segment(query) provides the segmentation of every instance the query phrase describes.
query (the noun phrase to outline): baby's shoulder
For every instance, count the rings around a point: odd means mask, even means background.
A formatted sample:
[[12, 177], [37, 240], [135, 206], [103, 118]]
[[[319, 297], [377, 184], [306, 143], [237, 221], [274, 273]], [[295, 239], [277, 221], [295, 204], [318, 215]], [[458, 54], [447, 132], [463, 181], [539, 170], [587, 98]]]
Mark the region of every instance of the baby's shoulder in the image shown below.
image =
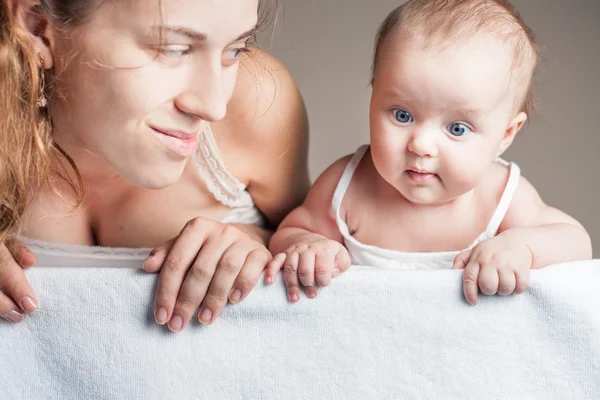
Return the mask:
[[[519, 226], [525, 224], [530, 219], [534, 217], [544, 204], [538, 192], [535, 188], [526, 178], [519, 174], [517, 183], [511, 197], [508, 209], [501, 224], [499, 232], [514, 226]], [[487, 204], [491, 204], [497, 206], [506, 190], [509, 182], [510, 170], [511, 166], [509, 163], [497, 162], [490, 169], [482, 184], [481, 196], [483, 196]]]

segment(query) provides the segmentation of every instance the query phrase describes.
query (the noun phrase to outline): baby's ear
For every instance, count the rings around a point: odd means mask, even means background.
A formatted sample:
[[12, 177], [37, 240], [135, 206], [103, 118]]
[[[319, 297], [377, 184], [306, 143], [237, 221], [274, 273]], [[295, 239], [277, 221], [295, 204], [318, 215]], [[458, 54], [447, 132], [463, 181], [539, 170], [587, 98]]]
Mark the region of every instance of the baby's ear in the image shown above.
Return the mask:
[[520, 131], [527, 119], [527, 114], [524, 112], [519, 112], [513, 119], [508, 126], [505, 132], [502, 140], [499, 147], [497, 156], [499, 156], [505, 152], [512, 143], [517, 133]]

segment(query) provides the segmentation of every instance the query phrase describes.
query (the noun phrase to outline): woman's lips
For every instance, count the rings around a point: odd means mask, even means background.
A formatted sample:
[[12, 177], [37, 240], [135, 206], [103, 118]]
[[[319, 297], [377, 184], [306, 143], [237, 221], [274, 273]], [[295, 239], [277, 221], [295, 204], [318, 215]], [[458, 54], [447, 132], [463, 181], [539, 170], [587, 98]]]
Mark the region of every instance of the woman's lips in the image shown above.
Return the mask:
[[156, 136], [163, 144], [166, 147], [171, 151], [182, 157], [189, 158], [196, 152], [198, 145], [198, 135], [196, 134], [183, 136], [184, 134], [176, 131], [168, 130], [163, 130], [152, 127], [152, 129], [156, 135]]

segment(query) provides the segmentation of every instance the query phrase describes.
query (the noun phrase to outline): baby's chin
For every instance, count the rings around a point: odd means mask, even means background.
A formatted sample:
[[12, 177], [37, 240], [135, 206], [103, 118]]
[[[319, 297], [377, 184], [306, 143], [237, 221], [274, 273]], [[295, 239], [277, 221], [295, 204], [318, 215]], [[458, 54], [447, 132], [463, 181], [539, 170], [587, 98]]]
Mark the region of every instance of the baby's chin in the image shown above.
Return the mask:
[[398, 192], [410, 203], [414, 205], [426, 207], [441, 207], [452, 204], [459, 197], [446, 192], [442, 188], [438, 187], [426, 186], [428, 187], [405, 187], [397, 188]]

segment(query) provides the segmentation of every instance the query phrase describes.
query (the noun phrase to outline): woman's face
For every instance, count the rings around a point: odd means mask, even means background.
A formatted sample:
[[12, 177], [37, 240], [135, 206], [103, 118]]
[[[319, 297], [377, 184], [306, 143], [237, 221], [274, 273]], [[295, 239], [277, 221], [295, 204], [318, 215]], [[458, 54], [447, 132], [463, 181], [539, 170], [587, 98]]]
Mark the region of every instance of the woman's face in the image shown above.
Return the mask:
[[258, 0], [162, 0], [161, 11], [158, 0], [112, 1], [108, 0], [95, 10], [84, 25], [75, 30], [55, 31], [53, 47], [55, 84], [56, 89], [50, 111], [53, 121], [56, 140], [76, 162], [85, 179], [106, 178], [121, 175], [133, 184], [148, 188], [160, 188], [173, 184], [180, 176], [187, 160], [196, 150], [198, 132], [209, 122], [222, 119], [235, 85], [240, 56], [257, 23]]

